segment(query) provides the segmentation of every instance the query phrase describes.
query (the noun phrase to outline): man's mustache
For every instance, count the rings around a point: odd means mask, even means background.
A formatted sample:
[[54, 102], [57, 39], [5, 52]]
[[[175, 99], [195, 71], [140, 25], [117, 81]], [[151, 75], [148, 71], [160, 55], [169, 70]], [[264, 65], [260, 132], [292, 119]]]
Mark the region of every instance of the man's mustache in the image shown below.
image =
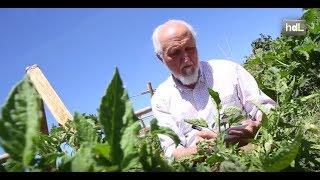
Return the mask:
[[182, 65], [181, 69], [183, 69], [187, 67], [194, 66], [194, 64], [190, 63]]

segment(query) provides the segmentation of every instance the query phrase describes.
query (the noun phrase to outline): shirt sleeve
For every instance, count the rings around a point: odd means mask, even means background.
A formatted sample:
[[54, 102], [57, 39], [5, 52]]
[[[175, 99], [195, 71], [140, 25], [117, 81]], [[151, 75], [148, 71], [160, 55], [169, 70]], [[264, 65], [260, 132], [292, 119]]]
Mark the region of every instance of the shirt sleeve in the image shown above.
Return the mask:
[[256, 81], [252, 75], [240, 65], [236, 65], [237, 79], [237, 89], [244, 108], [247, 113], [251, 119], [256, 120], [260, 120], [259, 118], [262, 114], [262, 113], [252, 102], [256, 101], [255, 102], [259, 103], [264, 106], [267, 110], [267, 112], [270, 112], [270, 109], [274, 107], [277, 103], [260, 90], [258, 86]]
[[[161, 100], [161, 99], [158, 94], [154, 94], [151, 100], [151, 104], [152, 110], [154, 116], [157, 120], [158, 121], [158, 125], [162, 127], [167, 127], [174, 131], [178, 136], [179, 137], [181, 142], [178, 146], [183, 147], [183, 143], [184, 145], [186, 143], [186, 139], [184, 135], [183, 135], [176, 122], [171, 115], [168, 109], [169, 109], [169, 105], [165, 100]], [[169, 136], [162, 134], [158, 134], [159, 139], [161, 143], [161, 146], [164, 151], [166, 157], [172, 157], [172, 155], [173, 151], [177, 148], [174, 142]]]

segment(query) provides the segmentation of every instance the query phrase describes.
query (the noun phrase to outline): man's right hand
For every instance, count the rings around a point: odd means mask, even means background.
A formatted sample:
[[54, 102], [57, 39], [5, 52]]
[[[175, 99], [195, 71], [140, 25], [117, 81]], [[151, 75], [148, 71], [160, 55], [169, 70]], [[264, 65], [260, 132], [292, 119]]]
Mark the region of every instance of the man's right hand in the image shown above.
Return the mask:
[[173, 154], [173, 158], [174, 157], [177, 159], [187, 156], [197, 153], [197, 144], [202, 141], [209, 140], [213, 140], [217, 137], [217, 133], [208, 129], [203, 129], [200, 131], [196, 132], [196, 141], [195, 145], [193, 145], [187, 148], [183, 147], [180, 147], [174, 150]]
[[197, 138], [198, 136], [200, 140], [201, 138], [205, 140], [209, 140], [216, 139], [217, 135], [217, 133], [208, 129], [202, 129], [202, 130], [197, 132], [196, 134]]

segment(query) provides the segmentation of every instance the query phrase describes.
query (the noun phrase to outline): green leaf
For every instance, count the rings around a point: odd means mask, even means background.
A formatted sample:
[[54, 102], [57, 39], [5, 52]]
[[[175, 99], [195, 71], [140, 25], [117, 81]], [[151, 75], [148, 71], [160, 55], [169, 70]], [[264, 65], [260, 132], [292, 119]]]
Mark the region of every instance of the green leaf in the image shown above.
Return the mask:
[[165, 127], [159, 127], [157, 123], [157, 118], [156, 120], [155, 118], [150, 121], [150, 130], [152, 134], [163, 134], [168, 136], [173, 140], [177, 147], [177, 144], [178, 146], [180, 142], [180, 138], [177, 135], [172, 129]]
[[71, 168], [73, 157], [74, 159], [74, 155], [72, 158], [70, 155], [66, 154], [64, 154], [59, 160], [57, 165], [59, 173], [60, 172], [71, 172], [72, 170], [72, 166]]
[[320, 94], [318, 93], [314, 93], [316, 94], [312, 94], [301, 98], [300, 100], [303, 102], [308, 101], [310, 99], [312, 99], [318, 96], [320, 96]]
[[72, 159], [71, 162], [71, 171], [74, 172], [108, 172], [119, 171], [119, 166], [113, 165], [111, 165], [109, 160], [105, 158], [110, 158], [108, 156], [110, 148], [111, 147], [107, 144], [100, 144], [84, 143], [76, 153]]
[[23, 166], [28, 166], [34, 158], [35, 152], [34, 140], [37, 136], [39, 132], [41, 119], [45, 116], [41, 110], [42, 105], [42, 101], [40, 97], [27, 76], [23, 80], [16, 85], [11, 92], [5, 104], [2, 108], [0, 120], [0, 143], [6, 152], [10, 154], [10, 158], [16, 161], [23, 163]]
[[123, 155], [123, 151], [122, 151], [120, 143], [122, 135], [124, 123], [123, 117], [125, 113], [125, 108], [126, 95], [122, 83], [119, 73], [117, 67], [112, 80], [107, 89], [106, 94], [102, 98], [102, 100], [99, 111], [99, 118], [100, 122], [104, 129], [105, 135], [106, 133], [106, 138], [111, 147], [110, 153], [111, 163], [120, 165], [122, 161]]
[[139, 141], [139, 156], [143, 171], [150, 171], [154, 172], [155, 171], [164, 171], [168, 172], [169, 171], [173, 171], [173, 169], [164, 158], [163, 154], [161, 153], [163, 152], [160, 143], [160, 141], [156, 133], [154, 132], [159, 130], [155, 130], [155, 131], [151, 133], [150, 130], [146, 135], [146, 136]]
[[93, 170], [93, 165], [94, 167], [95, 162], [92, 156], [93, 156], [93, 154], [90, 146], [81, 146], [79, 150], [76, 153], [71, 163], [71, 168], [72, 172], [88, 172]]
[[223, 161], [220, 165], [220, 171], [223, 172], [243, 172], [247, 170], [247, 168], [239, 163], [240, 162], [234, 162], [230, 160], [227, 160]]
[[208, 88], [208, 91], [213, 100], [213, 103], [216, 105], [217, 109], [217, 116], [215, 116], [215, 123], [217, 124], [218, 128], [218, 132], [222, 131], [221, 130], [220, 123], [220, 117], [221, 101], [218, 93], [210, 88]]
[[96, 132], [94, 128], [95, 126], [94, 122], [90, 119], [87, 119], [83, 116], [78, 113], [75, 113], [74, 117], [74, 121], [76, 132], [76, 136], [78, 139], [80, 144], [85, 142], [92, 143], [98, 142], [97, 141], [98, 137]]
[[202, 163], [198, 164], [196, 168], [195, 167], [196, 172], [212, 172], [211, 168], [205, 163]]
[[157, 130], [153, 131], [153, 133], [158, 134], [163, 134], [169, 136], [174, 142], [176, 146], [178, 146], [180, 142], [180, 138], [177, 135], [172, 129], [164, 127], [161, 127]]
[[291, 144], [287, 144], [287, 146], [281, 148], [272, 155], [265, 160], [263, 169], [270, 172], [277, 172], [282, 170], [289, 166], [291, 163], [296, 157], [298, 153], [300, 146], [302, 138], [302, 134], [299, 132], [294, 140]]
[[302, 53], [306, 58], [306, 60], [309, 60], [309, 56], [310, 57], [308, 52], [304, 51], [300, 51], [301, 55]]
[[229, 124], [229, 126], [231, 126], [235, 124], [237, 124], [246, 117], [244, 112], [239, 108], [234, 106], [230, 106], [230, 107], [225, 108], [223, 112], [223, 116], [222, 119], [227, 119], [227, 121]]
[[208, 88], [209, 93], [210, 95], [213, 99], [218, 108], [219, 109], [221, 101], [218, 93], [210, 88]]
[[139, 153], [137, 148], [138, 136], [139, 132], [141, 128], [140, 123], [137, 121], [135, 121], [135, 122], [125, 129], [121, 140], [121, 147], [123, 150], [123, 154], [124, 154], [121, 166], [122, 170], [123, 171], [127, 171], [134, 168], [140, 164], [139, 159]]
[[309, 53], [313, 51], [318, 47], [316, 43], [312, 42], [309, 38], [309, 40], [306, 40], [303, 44], [295, 46], [293, 50], [299, 52], [297, 53], [304, 55], [308, 61], [309, 59]]
[[267, 154], [271, 152], [272, 147], [273, 143], [273, 139], [271, 135], [270, 136], [269, 140], [268, 140], [264, 143], [264, 147]]
[[151, 145], [146, 143], [146, 141], [142, 141], [140, 146], [139, 153], [140, 161], [142, 166], [145, 171], [151, 171], [152, 169], [152, 157], [150, 155]]
[[219, 162], [222, 162], [224, 160], [224, 156], [223, 158], [220, 154], [215, 154], [211, 155], [208, 159], [207, 157], [206, 163], [211, 164], [209, 165], [213, 165]]
[[5, 168], [1, 163], [0, 166], [0, 172], [7, 172]]
[[160, 128], [157, 122], [158, 122], [157, 119], [155, 119], [155, 118], [151, 120], [150, 123], [150, 131], [154, 131], [159, 129]]
[[5, 170], [8, 172], [23, 172], [25, 167], [24, 166], [22, 163], [11, 158], [9, 158], [5, 164]]
[[106, 143], [102, 144], [97, 144], [94, 146], [93, 147], [93, 151], [96, 155], [104, 157], [107, 160], [111, 159], [110, 158], [110, 146]]
[[316, 21], [317, 18], [319, 18], [319, 9], [313, 8], [315, 9], [308, 9], [304, 11], [303, 16], [302, 18], [306, 20], [308, 24], [312, 22]]
[[207, 128], [208, 127], [207, 122], [203, 119], [188, 119], [184, 121], [190, 124], [202, 127], [206, 127]]
[[126, 162], [130, 160], [137, 159], [138, 153], [135, 152], [135, 146], [140, 128], [138, 123], [138, 119], [134, 113], [127, 93], [123, 87], [121, 79], [117, 67], [112, 80], [108, 87], [105, 95], [103, 96], [99, 111], [99, 118], [100, 122], [103, 127], [108, 143], [111, 147], [110, 152], [110, 159], [112, 164], [117, 165], [121, 168], [127, 169], [133, 165]]
[[260, 111], [263, 111], [261, 112], [268, 115], [269, 113], [267, 108], [262, 104], [256, 100], [251, 100], [250, 102], [254, 104]]

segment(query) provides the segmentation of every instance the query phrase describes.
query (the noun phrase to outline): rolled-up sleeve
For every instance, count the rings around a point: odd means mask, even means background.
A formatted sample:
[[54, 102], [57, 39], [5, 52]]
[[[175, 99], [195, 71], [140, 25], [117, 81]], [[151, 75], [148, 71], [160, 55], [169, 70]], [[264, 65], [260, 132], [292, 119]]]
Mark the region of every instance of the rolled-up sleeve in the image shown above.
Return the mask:
[[263, 92], [260, 90], [258, 86], [256, 81], [252, 75], [240, 65], [236, 65], [237, 75], [237, 79], [238, 91], [244, 108], [247, 113], [251, 119], [260, 120], [259, 117], [261, 117], [262, 113], [252, 102], [256, 102], [264, 106], [267, 111], [270, 112], [270, 109], [276, 106], [276, 102], [269, 97]]

